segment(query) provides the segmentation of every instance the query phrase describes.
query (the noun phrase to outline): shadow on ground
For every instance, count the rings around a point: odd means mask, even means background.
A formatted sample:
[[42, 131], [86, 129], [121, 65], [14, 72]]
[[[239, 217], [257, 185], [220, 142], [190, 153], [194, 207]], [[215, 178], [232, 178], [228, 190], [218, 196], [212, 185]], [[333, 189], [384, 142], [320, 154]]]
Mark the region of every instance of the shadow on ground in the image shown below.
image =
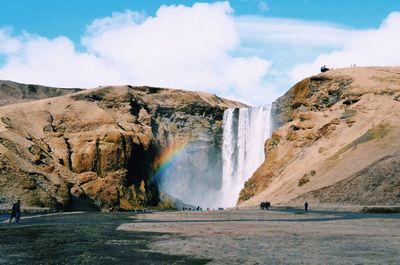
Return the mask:
[[[287, 208], [285, 209], [281, 208], [277, 208], [270, 211], [279, 212], [291, 213], [300, 216], [294, 219], [295, 218], [276, 219], [270, 221], [289, 222], [293, 222], [306, 221], [310, 222], [315, 221], [323, 221], [346, 220], [367, 219], [376, 218], [382, 219], [380, 218], [391, 219], [400, 219], [400, 213], [368, 213], [362, 212], [360, 213], [356, 212], [334, 211], [311, 211], [307, 212], [307, 213], [300, 209], [292, 208]], [[304, 216], [304, 218], [301, 217]]]
[[231, 222], [249, 222], [253, 221], [272, 222], [313, 222], [336, 221], [346, 220], [371, 219], [396, 219], [400, 220], [400, 214], [398, 213], [391, 214], [383, 213], [348, 212], [342, 211], [313, 211], [305, 212], [301, 209], [291, 208], [273, 208], [275, 209], [264, 210], [228, 211], [220, 211], [188, 212], [177, 212], [171, 217], [167, 219], [159, 219], [159, 216], [152, 217], [152, 213], [148, 213], [136, 220], [131, 220], [135, 223], [198, 223]]
[[211, 260], [205, 259], [197, 259], [189, 256], [173, 255], [167, 255], [151, 251], [149, 244], [159, 239], [164, 234], [156, 233], [119, 231], [115, 229], [122, 223], [132, 221], [129, 213], [104, 214], [100, 213], [84, 213], [78, 214], [46, 216], [22, 220], [21, 225], [11, 224], [13, 225], [0, 224], [0, 264], [94, 264], [98, 265], [106, 264], [205, 264]]

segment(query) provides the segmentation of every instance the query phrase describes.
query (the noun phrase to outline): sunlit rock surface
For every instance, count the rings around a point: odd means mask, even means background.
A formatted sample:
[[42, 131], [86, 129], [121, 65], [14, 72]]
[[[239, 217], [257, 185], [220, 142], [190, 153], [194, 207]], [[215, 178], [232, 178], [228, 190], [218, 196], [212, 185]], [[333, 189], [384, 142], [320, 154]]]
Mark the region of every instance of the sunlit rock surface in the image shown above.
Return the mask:
[[[185, 144], [190, 143], [219, 153], [221, 148], [223, 111], [229, 107], [240, 107], [245, 105], [209, 94], [197, 92], [149, 87], [113, 86], [86, 90], [69, 95], [0, 107], [0, 204], [7, 204], [20, 198], [24, 206], [48, 207], [55, 210], [106, 210], [123, 209], [128, 210], [151, 206], [165, 208], [170, 208], [174, 202], [169, 196], [161, 196], [153, 176], [157, 168], [156, 161], [159, 154], [171, 144]], [[204, 150], [190, 166], [200, 174], [212, 166], [217, 171], [221, 171], [221, 162], [217, 160], [209, 161], [206, 156], [209, 150]], [[1, 104], [19, 102], [21, 97], [13, 95], [3, 100]], [[49, 95], [62, 95], [65, 91], [54, 93]], [[41, 98], [34, 96], [35, 91], [31, 91], [32, 99]], [[36, 87], [36, 91], [43, 91], [42, 87]]]
[[241, 191], [239, 201], [240, 206], [258, 205], [261, 201], [269, 200], [273, 204], [287, 204], [302, 205], [306, 200], [312, 203], [333, 203], [367, 205], [388, 205], [400, 203], [400, 173], [399, 169], [400, 149], [400, 67], [354, 67], [333, 70], [300, 81], [274, 103], [275, 130], [265, 144], [266, 159]]

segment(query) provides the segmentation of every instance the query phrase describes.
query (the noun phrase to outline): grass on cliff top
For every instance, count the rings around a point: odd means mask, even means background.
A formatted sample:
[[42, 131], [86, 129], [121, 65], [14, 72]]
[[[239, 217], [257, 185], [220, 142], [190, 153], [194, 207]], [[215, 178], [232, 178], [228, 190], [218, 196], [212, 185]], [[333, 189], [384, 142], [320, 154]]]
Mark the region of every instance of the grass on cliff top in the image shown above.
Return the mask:
[[382, 123], [378, 125], [369, 130], [349, 144], [343, 147], [336, 152], [330, 159], [335, 160], [336, 160], [344, 153], [349, 150], [353, 148], [355, 148], [359, 145], [376, 139], [380, 139], [386, 136], [390, 131], [390, 125]]
[[98, 265], [106, 264], [204, 264], [211, 260], [197, 259], [187, 256], [167, 255], [150, 251], [149, 243], [156, 241], [162, 234], [157, 233], [133, 232], [114, 230], [122, 223], [130, 222], [130, 213], [86, 213], [58, 216], [49, 216], [22, 220], [21, 225], [11, 224], [13, 225], [0, 224], [0, 264], [94, 264]]

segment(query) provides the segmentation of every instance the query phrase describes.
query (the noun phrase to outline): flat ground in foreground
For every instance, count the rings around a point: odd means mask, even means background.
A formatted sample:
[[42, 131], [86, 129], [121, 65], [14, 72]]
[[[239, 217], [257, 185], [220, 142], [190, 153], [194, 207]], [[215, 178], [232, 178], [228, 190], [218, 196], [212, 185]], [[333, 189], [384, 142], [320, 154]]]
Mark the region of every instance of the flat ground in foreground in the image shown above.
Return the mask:
[[0, 224], [0, 264], [172, 264], [360, 264], [400, 264], [400, 214], [374, 214], [326, 211], [305, 213], [299, 210], [276, 209], [267, 211], [253, 210], [240, 210], [200, 212], [157, 212], [144, 214], [122, 213], [114, 214], [86, 213], [38, 217], [24, 220], [20, 226]]

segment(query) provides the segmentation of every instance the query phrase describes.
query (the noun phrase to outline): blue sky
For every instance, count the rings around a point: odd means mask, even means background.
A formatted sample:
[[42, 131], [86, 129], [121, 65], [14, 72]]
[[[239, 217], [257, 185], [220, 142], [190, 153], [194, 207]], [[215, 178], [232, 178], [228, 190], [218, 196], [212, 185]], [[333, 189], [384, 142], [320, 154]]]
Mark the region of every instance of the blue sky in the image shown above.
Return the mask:
[[[317, 1], [311, 0], [237, 0], [226, 2], [202, 1], [208, 4], [199, 5], [194, 1], [84, 0], [64, 0], [54, 1], [14, 0], [1, 2], [0, 31], [0, 79], [5, 79], [59, 86], [90, 87], [103, 84], [125, 83], [155, 85], [202, 90], [257, 105], [270, 102], [290, 87], [297, 80], [315, 72], [321, 62], [340, 68], [355, 63], [359, 65], [399, 65], [398, 51], [400, 31], [400, 1], [390, 0]], [[361, 43], [367, 43], [362, 49], [356, 48]], [[185, 8], [172, 6], [182, 4]]]
[[[1, 6], [2, 14], [0, 18], [0, 25], [13, 27], [18, 32], [25, 30], [49, 37], [56, 37], [60, 35], [65, 35], [78, 42], [85, 30], [85, 26], [95, 19], [108, 16], [113, 12], [121, 12], [127, 9], [133, 10], [144, 11], [149, 15], [153, 15], [161, 5], [191, 5], [197, 1], [135, 0], [83, 0], [15, 0], [11, 1], [2, 1]], [[310, 0], [270, 0], [266, 1], [250, 0], [234, 0], [229, 2], [235, 11], [235, 15], [259, 15], [272, 17], [291, 18], [332, 22], [353, 28], [360, 28], [377, 27], [388, 14], [395, 10], [400, 10], [400, 1], [396, 0], [338, 0], [332, 1]], [[267, 10], [261, 10], [260, 5], [261, 1], [267, 4]], [[215, 2], [213, 1], [201, 1], [205, 2]]]

